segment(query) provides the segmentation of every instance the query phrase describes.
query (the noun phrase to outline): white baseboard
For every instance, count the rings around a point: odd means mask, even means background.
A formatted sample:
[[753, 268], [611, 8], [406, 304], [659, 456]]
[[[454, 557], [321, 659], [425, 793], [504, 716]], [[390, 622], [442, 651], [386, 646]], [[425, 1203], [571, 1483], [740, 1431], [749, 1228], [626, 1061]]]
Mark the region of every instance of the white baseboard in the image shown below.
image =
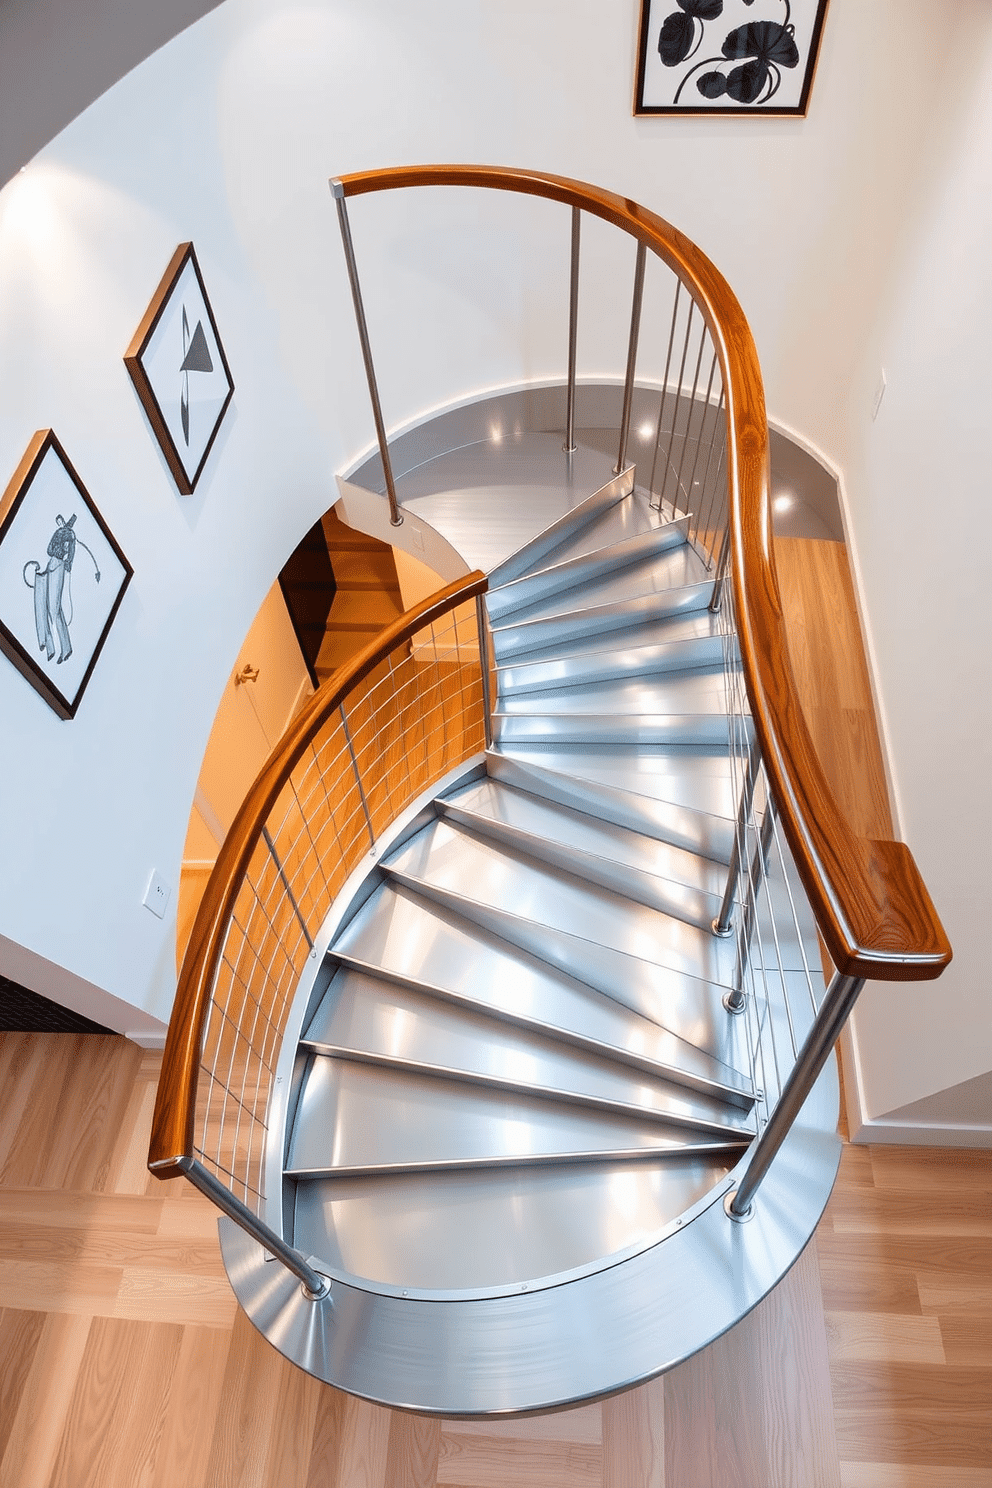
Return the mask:
[[850, 1022], [841, 1034], [844, 1081], [845, 1106], [851, 1143], [858, 1145], [901, 1145], [905, 1146], [992, 1149], [992, 1123], [946, 1123], [886, 1117], [870, 1117], [865, 1110], [863, 1100], [863, 1083], [856, 1042]]
[[166, 1038], [166, 1032], [126, 1032], [123, 1036], [143, 1049], [153, 1051], [160, 1051], [164, 1050]]

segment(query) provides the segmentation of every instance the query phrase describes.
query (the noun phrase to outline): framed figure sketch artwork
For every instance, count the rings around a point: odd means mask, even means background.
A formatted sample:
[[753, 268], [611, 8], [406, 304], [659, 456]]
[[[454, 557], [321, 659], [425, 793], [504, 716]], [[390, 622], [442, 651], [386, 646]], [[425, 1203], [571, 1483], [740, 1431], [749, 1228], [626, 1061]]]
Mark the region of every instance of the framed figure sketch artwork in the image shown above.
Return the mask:
[[36, 433], [0, 502], [0, 649], [63, 720], [74, 716], [132, 576], [132, 569], [51, 429]]
[[634, 115], [676, 114], [761, 115], [806, 115], [827, 0], [642, 0]]
[[180, 493], [193, 493], [233, 395], [234, 386], [192, 243], [179, 244], [123, 359]]

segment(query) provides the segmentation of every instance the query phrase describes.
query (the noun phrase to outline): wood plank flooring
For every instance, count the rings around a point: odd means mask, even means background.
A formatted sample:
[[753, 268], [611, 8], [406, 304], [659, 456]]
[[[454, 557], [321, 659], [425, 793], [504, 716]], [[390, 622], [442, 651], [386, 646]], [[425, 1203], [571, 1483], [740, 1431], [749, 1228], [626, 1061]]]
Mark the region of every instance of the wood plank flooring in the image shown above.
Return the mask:
[[[845, 1147], [838, 1183], [816, 1238], [778, 1289], [731, 1333], [662, 1378], [610, 1401], [560, 1413], [496, 1423], [433, 1421], [382, 1410], [320, 1385], [280, 1359], [238, 1311], [222, 1271], [213, 1210], [182, 1180], [159, 1184], [144, 1168], [158, 1060], [122, 1040], [89, 1035], [0, 1035], [0, 1488], [131, 1488], [235, 1488], [558, 1488], [989, 1488], [992, 1483], [992, 1154], [956, 1151]], [[807, 713], [837, 788], [847, 788], [852, 758], [869, 762], [871, 782], [845, 802], [863, 831], [879, 833], [888, 808], [841, 545], [804, 543], [779, 554], [783, 593], [794, 624], [796, 670], [808, 687]], [[849, 638], [825, 665], [823, 605]]]
[[846, 1147], [839, 1181], [815, 1240], [771, 1297], [725, 1337], [661, 1379], [609, 1401], [554, 1414], [494, 1423], [426, 1420], [360, 1403], [308, 1378], [273, 1351], [238, 1311], [222, 1269], [214, 1211], [183, 1181], [156, 1182], [143, 1167], [159, 1058], [114, 1037], [7, 1033], [0, 1037], [0, 1483], [5, 1488], [115, 1488], [131, 1484], [191, 1488], [319, 1488], [745, 1488], [975, 1488], [992, 1483], [992, 1160], [986, 1153]]

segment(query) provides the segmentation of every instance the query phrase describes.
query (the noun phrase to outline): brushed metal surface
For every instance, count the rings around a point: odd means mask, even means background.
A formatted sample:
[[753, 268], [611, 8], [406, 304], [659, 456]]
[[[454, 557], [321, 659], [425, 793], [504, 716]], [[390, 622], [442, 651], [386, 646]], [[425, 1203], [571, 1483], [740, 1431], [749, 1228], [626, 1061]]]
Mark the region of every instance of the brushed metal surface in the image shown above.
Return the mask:
[[793, 1263], [820, 1215], [836, 1171], [836, 1077], [824, 1070], [759, 1193], [751, 1223], [734, 1225], [721, 1202], [748, 1167], [750, 1133], [764, 1123], [822, 995], [815, 931], [787, 851], [776, 842], [754, 922], [743, 1015], [728, 1016], [722, 997], [737, 973], [737, 946], [707, 929], [725, 877], [737, 804], [726, 716], [725, 664], [735, 665], [701, 560], [630, 487], [634, 475], [603, 476], [604, 441], [592, 437], [570, 458], [561, 456], [560, 435], [503, 428], [489, 440], [403, 467], [400, 499], [506, 587], [490, 594], [500, 702], [486, 779], [448, 782], [434, 810], [413, 822], [342, 919], [296, 1061], [302, 1084], [288, 1141], [285, 1211], [294, 1239], [332, 1279], [331, 1303], [310, 1303], [243, 1236], [224, 1231], [224, 1259], [243, 1306], [279, 1349], [318, 1376], [372, 1400], [450, 1415], [543, 1409], [610, 1392], [667, 1368], [733, 1324]]
[[[594, 613], [605, 605], [626, 604], [638, 599], [685, 589], [707, 581], [705, 565], [685, 542], [681, 542], [637, 559], [611, 571], [607, 568], [582, 583], [559, 591], [554, 590], [512, 609], [514, 623], [570, 615], [576, 608]], [[500, 618], [494, 618], [494, 628], [501, 629], [505, 622]], [[667, 535], [670, 529], [661, 530]]]
[[423, 519], [460, 552], [471, 567], [491, 571], [590, 496], [611, 485], [615, 474], [607, 456], [581, 442], [573, 456], [563, 454], [560, 434], [520, 431], [498, 441], [486, 440], [464, 449], [444, 452], [396, 479], [399, 506]]
[[452, 893], [484, 906], [553, 929], [560, 930], [651, 963], [727, 986], [734, 976], [734, 949], [714, 936], [601, 887], [583, 882], [560, 870], [551, 869], [505, 846], [499, 848], [452, 825], [438, 820], [401, 849], [382, 867], [389, 876], [417, 882], [426, 894]]
[[[552, 1029], [556, 1037], [576, 1047], [611, 1051], [611, 1056], [703, 1092], [710, 1087], [745, 1093], [751, 1089], [739, 1020], [719, 1017], [719, 1027], [735, 1029], [741, 1038], [736, 1061], [724, 1061], [614, 999], [600, 994], [586, 980], [572, 977], [546, 959], [531, 954], [449, 910], [439, 914], [437, 907], [404, 889], [384, 886], [376, 901], [367, 903], [336, 942], [335, 953], [357, 969], [375, 969], [400, 985], [426, 991], [544, 1034]], [[722, 1007], [715, 993], [711, 1003]]]
[[621, 502], [622, 498], [630, 496], [633, 490], [635, 470], [633, 465], [619, 474], [614, 475], [606, 484], [578, 503], [489, 571], [491, 586], [497, 586], [511, 581], [547, 560], [558, 551], [563, 541], [570, 541], [589, 524]]
[[524, 766], [575, 779], [577, 789], [623, 794], [648, 814], [665, 803], [730, 821], [736, 816], [737, 800], [729, 756], [725, 750], [707, 751], [670, 745], [649, 746], [626, 743], [599, 744], [577, 742], [549, 744], [519, 741], [498, 746], [498, 754]]
[[307, 1302], [294, 1279], [230, 1222], [220, 1221], [222, 1251], [231, 1284], [251, 1322], [283, 1355], [325, 1382], [372, 1401], [443, 1416], [489, 1416], [549, 1409], [608, 1394], [666, 1371], [723, 1333], [758, 1303], [797, 1259], [815, 1228], [830, 1192], [839, 1160], [836, 1071], [832, 1059], [814, 1088], [757, 1196], [753, 1220], [736, 1226], [725, 1215], [721, 1201], [747, 1163], [746, 1156], [710, 1194], [704, 1211], [659, 1242], [616, 1264], [562, 1284], [522, 1285], [517, 1295], [454, 1302], [376, 1291], [335, 1279], [327, 1302]]
[[[416, 1168], [427, 1170], [613, 1152], [657, 1153], [726, 1142], [746, 1143], [750, 1137], [740, 1124], [728, 1129], [688, 1114], [682, 1119], [657, 1107], [631, 1115], [554, 1100], [553, 1092], [527, 1094], [522, 1091], [491, 1089], [434, 1074], [314, 1056], [301, 1098], [286, 1158], [286, 1173], [355, 1173]], [[441, 1245], [444, 1239], [436, 1235], [431, 1243]]]
[[729, 1111], [718, 1090], [690, 1095], [686, 1087], [667, 1081], [664, 1069], [644, 1070], [619, 1057], [609, 1046], [581, 1049], [557, 1041], [552, 1030], [527, 1029], [410, 988], [404, 988], [351, 967], [338, 969], [301, 1041], [308, 1050], [405, 1072], [482, 1082], [484, 1088], [582, 1104], [620, 1115], [689, 1122], [700, 1129], [754, 1129], [735, 1103]]
[[[489, 776], [545, 799], [604, 819], [608, 822], [712, 860], [726, 866], [729, 862], [733, 843], [734, 823], [729, 819], [630, 789], [610, 784], [569, 771], [562, 772], [519, 756], [499, 751], [491, 751], [487, 761]], [[575, 758], [580, 762], [587, 756], [578, 753]]]
[[565, 608], [541, 618], [522, 618], [518, 613], [509, 622], [492, 627], [492, 643], [497, 660], [502, 660], [561, 643], [563, 635], [571, 639], [604, 634], [673, 615], [706, 610], [712, 593], [712, 584], [707, 581], [678, 587], [666, 587], [620, 598], [591, 607], [579, 606], [573, 598], [573, 609]]
[[479, 835], [513, 846], [531, 857], [705, 929], [709, 927], [720, 906], [726, 869], [698, 855], [586, 815], [575, 812], [490, 781], [439, 802], [440, 815]]
[[[505, 716], [534, 714], [653, 716], [660, 715], [727, 714], [727, 683], [721, 658], [717, 664], [654, 674], [593, 679], [573, 682], [565, 687], [552, 686], [520, 693], [501, 691], [496, 707]], [[728, 737], [726, 726], [722, 737]]]
[[672, 621], [643, 627], [639, 636], [626, 627], [621, 636], [601, 638], [593, 636], [562, 643], [560, 648], [547, 647], [540, 660], [523, 660], [497, 668], [500, 697], [621, 677], [636, 677], [724, 664], [725, 639], [713, 630], [709, 613], [704, 613], [675, 621], [684, 630], [682, 635], [675, 634]]
[[667, 1157], [663, 1165], [654, 1159], [514, 1168], [501, 1171], [387, 1175], [371, 1180], [347, 1178], [315, 1179], [297, 1184], [295, 1235], [299, 1248], [313, 1252], [343, 1277], [361, 1278], [367, 1286], [440, 1294], [462, 1303], [468, 1293], [515, 1288], [592, 1267], [652, 1243], [723, 1180], [738, 1155], [688, 1153]]
[[573, 589], [609, 574], [614, 575], [624, 567], [683, 545], [688, 524], [688, 517], [671, 523], [655, 513], [656, 521], [648, 530], [631, 532], [608, 546], [561, 558], [558, 553], [551, 555], [556, 561], [499, 586], [490, 585], [487, 595], [487, 609], [493, 619], [541, 600], [545, 597]]

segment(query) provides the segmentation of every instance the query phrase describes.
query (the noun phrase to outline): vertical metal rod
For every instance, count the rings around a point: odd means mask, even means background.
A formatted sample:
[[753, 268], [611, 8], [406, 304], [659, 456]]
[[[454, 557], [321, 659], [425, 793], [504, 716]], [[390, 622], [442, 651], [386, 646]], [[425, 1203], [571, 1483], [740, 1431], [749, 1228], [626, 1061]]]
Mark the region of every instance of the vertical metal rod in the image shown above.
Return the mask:
[[[717, 436], [723, 424], [722, 416], [725, 394], [721, 378], [721, 387], [707, 453], [706, 463], [701, 486], [700, 509], [706, 502], [706, 529], [713, 528], [713, 509], [716, 498], [716, 490], [719, 485], [719, 475], [723, 460], [724, 450], [722, 446], [718, 460], [714, 489], [707, 502], [707, 495], [713, 451]], [[715, 546], [713, 542], [708, 551], [707, 568], [712, 567]]]
[[713, 934], [726, 937], [730, 932], [733, 920], [733, 908], [740, 878], [745, 835], [760, 763], [760, 752], [756, 737], [749, 750], [736, 825], [734, 844], [728, 871], [728, 876], [722, 903], [718, 916], [712, 923]]
[[261, 829], [263, 838], [270, 853], [297, 919], [301, 928], [309, 950], [313, 949], [314, 943], [298, 904], [273, 841], [267, 828], [264, 824]]
[[290, 1246], [207, 1169], [195, 1159], [182, 1157], [177, 1161], [188, 1179], [217, 1207], [274, 1256], [301, 1281], [306, 1296], [311, 1300], [329, 1299], [331, 1281], [312, 1267], [299, 1251]]
[[[665, 460], [666, 479], [670, 467], [682, 390], [687, 355], [689, 346], [695, 306], [694, 300], [690, 298], [685, 334], [681, 356], [672, 425]], [[673, 517], [677, 509], [674, 501], [678, 494], [677, 486], [672, 499]]]
[[634, 378], [640, 323], [646, 255], [646, 246], [639, 242], [637, 247], [628, 348], [618, 460], [613, 473], [620, 474], [626, 466], [626, 456], [632, 405]]
[[571, 213], [571, 242], [567, 395], [565, 452], [573, 453], [576, 448], [574, 433], [575, 411], [578, 299], [579, 292], [580, 231], [581, 208], [573, 207]]
[[767, 868], [768, 856], [775, 819], [774, 804], [769, 797], [751, 865], [744, 905], [744, 912], [738, 935], [734, 988], [724, 1001], [729, 1012], [740, 1012], [744, 1005], [744, 983], [751, 941], [754, 930], [758, 898]]
[[721, 607], [723, 590], [729, 565], [730, 553], [730, 534], [729, 526], [724, 529], [722, 544], [712, 594], [708, 608], [713, 613], [718, 613]]
[[481, 594], [476, 596], [476, 607], [482, 684], [485, 742], [487, 750], [492, 744], [491, 695], [489, 668], [489, 657], [488, 636], [483, 598]]
[[[717, 357], [714, 352], [712, 359], [704, 401], [699, 431], [697, 436], [695, 453], [687, 484], [687, 502], [691, 499], [702, 446], [706, 422], [710, 407], [710, 399], [713, 382], [717, 366]], [[700, 489], [700, 499], [696, 515], [696, 529], [698, 534], [702, 517], [702, 502], [705, 486]]]
[[[695, 411], [696, 397], [706, 335], [706, 326], [704, 321], [701, 326], [700, 339], [683, 440], [683, 444], [676, 476], [675, 490], [677, 495], [682, 489], [682, 476], [689, 444], [692, 420]], [[685, 511], [689, 513], [689, 489], [685, 488]], [[693, 536], [698, 536], [698, 513]]]
[[725, 1207], [730, 1217], [739, 1220], [747, 1217], [755, 1194], [822, 1069], [861, 991], [865, 979], [835, 973], [826, 992], [823, 1002], [766, 1127], [753, 1148], [751, 1160], [738, 1189], [725, 1200]]
[[340, 181], [332, 180], [330, 186], [336, 205], [368, 386], [389, 504], [391, 525], [402, 525], [403, 517], [399, 508], [375, 374], [343, 187]]
[[[653, 499], [658, 457], [663, 429], [663, 417], [667, 399], [668, 383], [682, 285], [681, 280], [676, 279], [676, 292], [674, 300], [662, 387], [649, 490]], [[661, 511], [664, 488], [667, 478], [667, 467], [662, 482], [662, 489], [658, 493], [658, 504], [654, 509]]]
[[343, 702], [339, 708], [346, 742], [350, 757], [370, 839], [370, 845], [373, 849], [375, 845], [375, 837], [371, 818], [351, 737]]

